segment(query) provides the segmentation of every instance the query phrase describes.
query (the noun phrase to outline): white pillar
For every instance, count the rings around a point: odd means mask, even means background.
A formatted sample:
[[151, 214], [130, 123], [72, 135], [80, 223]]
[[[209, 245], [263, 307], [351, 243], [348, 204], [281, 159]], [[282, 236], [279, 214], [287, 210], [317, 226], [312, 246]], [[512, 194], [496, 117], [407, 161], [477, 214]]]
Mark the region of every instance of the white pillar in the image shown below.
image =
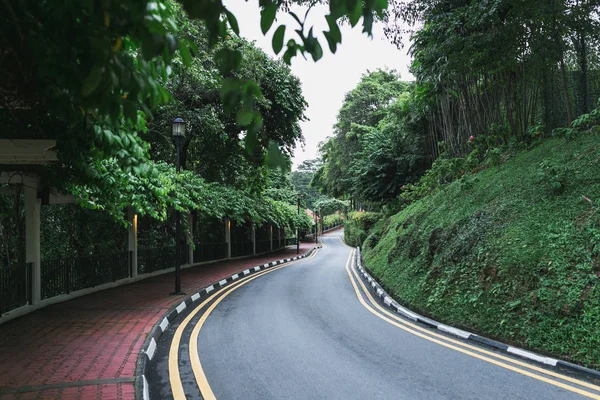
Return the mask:
[[191, 213], [187, 215], [187, 221], [189, 232], [189, 233], [186, 237], [186, 241], [188, 245], [188, 249], [189, 253], [188, 257], [189, 263], [190, 265], [194, 263], [193, 249], [192, 246], [194, 239], [194, 231], [193, 216]]
[[252, 237], [253, 249], [253, 255], [256, 255], [256, 227], [254, 222], [252, 222], [251, 233]]
[[227, 258], [230, 259], [231, 257], [231, 222], [230, 220], [227, 216], [225, 219], [225, 238], [227, 245]]
[[127, 207], [128, 223], [128, 249], [130, 253], [131, 261], [131, 277], [137, 277], [138, 273], [138, 243], [137, 239], [138, 231], [138, 216], [132, 206]]
[[24, 187], [25, 199], [26, 229], [26, 263], [33, 263], [32, 274], [32, 304], [38, 304], [41, 300], [41, 264], [40, 241], [40, 222], [41, 200], [37, 198], [37, 189], [30, 187]]

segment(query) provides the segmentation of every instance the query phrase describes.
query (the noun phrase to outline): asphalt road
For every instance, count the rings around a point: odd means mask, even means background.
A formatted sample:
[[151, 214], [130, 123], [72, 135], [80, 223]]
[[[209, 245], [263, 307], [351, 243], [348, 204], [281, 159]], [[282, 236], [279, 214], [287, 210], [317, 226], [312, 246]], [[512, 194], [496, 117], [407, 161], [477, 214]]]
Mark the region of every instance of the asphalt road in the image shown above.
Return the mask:
[[575, 377], [561, 375], [533, 364], [437, 333], [386, 313], [364, 291], [350, 261], [352, 249], [339, 242], [339, 233], [322, 238], [325, 246], [312, 257], [271, 271], [223, 289], [182, 322], [171, 327], [161, 339], [155, 358], [147, 370], [151, 398], [284, 399], [554, 399], [600, 398], [600, 387]]

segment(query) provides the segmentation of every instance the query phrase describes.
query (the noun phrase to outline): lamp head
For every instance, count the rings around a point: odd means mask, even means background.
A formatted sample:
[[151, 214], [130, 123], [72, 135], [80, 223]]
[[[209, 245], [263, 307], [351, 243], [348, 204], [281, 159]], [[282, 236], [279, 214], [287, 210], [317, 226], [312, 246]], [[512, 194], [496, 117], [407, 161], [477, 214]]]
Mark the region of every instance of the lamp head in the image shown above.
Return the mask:
[[172, 136], [175, 138], [180, 138], [184, 136], [185, 134], [185, 122], [182, 118], [178, 117], [173, 120], [172, 125]]

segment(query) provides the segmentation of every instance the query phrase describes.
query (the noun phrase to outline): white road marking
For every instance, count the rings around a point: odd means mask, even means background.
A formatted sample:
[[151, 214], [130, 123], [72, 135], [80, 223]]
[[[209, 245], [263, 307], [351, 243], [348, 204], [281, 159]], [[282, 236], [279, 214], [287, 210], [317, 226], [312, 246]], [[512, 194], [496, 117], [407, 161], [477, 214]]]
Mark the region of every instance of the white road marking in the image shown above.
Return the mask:
[[167, 328], [169, 324], [168, 319], [166, 318], [164, 318], [160, 325], [161, 330], [164, 332]]
[[468, 339], [471, 334], [470, 332], [465, 331], [449, 326], [441, 324], [439, 324], [438, 327], [439, 330], [443, 331], [462, 338], [464, 339]]
[[148, 350], [146, 351], [147, 357], [148, 355], [149, 360], [152, 360], [153, 356], [157, 346], [155, 341], [154, 338], [151, 338], [150, 345], [149, 343]]
[[508, 347], [507, 352], [526, 358], [540, 362], [552, 366], [556, 366], [557, 360], [551, 358], [538, 355], [518, 348], [512, 347]]

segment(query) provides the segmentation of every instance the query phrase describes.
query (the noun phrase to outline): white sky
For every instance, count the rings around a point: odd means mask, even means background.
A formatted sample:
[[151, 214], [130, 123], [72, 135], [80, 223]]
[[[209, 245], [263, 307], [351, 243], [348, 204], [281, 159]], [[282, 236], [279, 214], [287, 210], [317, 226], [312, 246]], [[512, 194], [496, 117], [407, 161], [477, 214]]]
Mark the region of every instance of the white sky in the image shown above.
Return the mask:
[[[332, 127], [335, 123], [337, 114], [342, 105], [345, 94], [354, 88], [360, 80], [362, 74], [369, 70], [386, 67], [397, 70], [403, 80], [415, 80], [408, 71], [411, 60], [407, 54], [408, 46], [399, 50], [385, 39], [382, 24], [375, 24], [373, 30], [373, 40], [361, 32], [362, 19], [355, 28], [345, 25], [341, 27], [342, 35], [342, 43], [335, 54], [331, 54], [326, 41], [321, 32], [328, 29], [324, 17], [327, 13], [327, 6], [320, 5], [312, 9], [308, 18], [308, 26], [315, 26], [314, 30], [324, 51], [324, 57], [315, 64], [310, 56], [305, 60], [301, 55], [292, 59], [292, 73], [301, 80], [303, 94], [308, 104], [306, 115], [309, 120], [301, 124], [306, 143], [303, 150], [299, 145], [296, 149], [294, 159], [294, 168], [303, 161], [317, 157], [318, 143], [332, 134]], [[225, 0], [224, 4], [237, 18], [240, 28], [240, 35], [251, 41], [255, 41], [257, 46], [273, 57], [276, 57], [272, 50], [271, 39], [276, 28], [282, 24], [286, 24], [286, 37], [284, 43], [291, 38], [298, 39], [294, 31], [299, 25], [290, 16], [282, 12], [278, 14], [277, 19], [265, 37], [260, 30], [260, 11], [257, 0]], [[292, 10], [302, 19], [306, 11], [306, 7], [297, 7]]]

